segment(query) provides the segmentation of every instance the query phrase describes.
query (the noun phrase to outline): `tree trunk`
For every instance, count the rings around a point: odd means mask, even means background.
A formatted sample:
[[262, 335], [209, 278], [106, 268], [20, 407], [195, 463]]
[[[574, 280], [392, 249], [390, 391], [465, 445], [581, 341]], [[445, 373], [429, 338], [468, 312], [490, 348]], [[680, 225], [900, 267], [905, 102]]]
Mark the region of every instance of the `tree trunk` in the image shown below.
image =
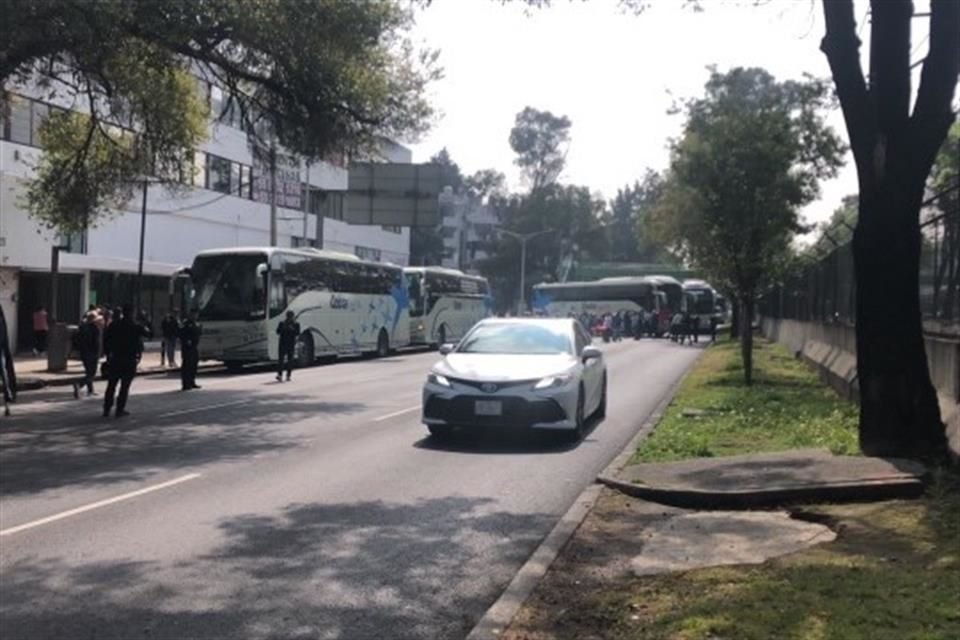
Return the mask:
[[753, 336], [754, 296], [746, 296], [743, 301], [740, 317], [740, 337], [741, 351], [744, 373], [744, 381], [747, 386], [752, 385], [753, 379], [753, 362], [752, 358]]
[[856, 278], [856, 326], [858, 375], [860, 399], [860, 445], [863, 452], [872, 455], [898, 455], [943, 449], [946, 443], [936, 392], [931, 382], [925, 349], [919, 295], [919, 267], [921, 244], [919, 208], [926, 176], [904, 167], [902, 171], [888, 173], [876, 190], [867, 196], [861, 188], [860, 221], [854, 234], [853, 247]]
[[740, 307], [738, 298], [732, 295], [730, 298], [731, 313], [730, 338], [732, 340], [739, 338], [739, 331]]

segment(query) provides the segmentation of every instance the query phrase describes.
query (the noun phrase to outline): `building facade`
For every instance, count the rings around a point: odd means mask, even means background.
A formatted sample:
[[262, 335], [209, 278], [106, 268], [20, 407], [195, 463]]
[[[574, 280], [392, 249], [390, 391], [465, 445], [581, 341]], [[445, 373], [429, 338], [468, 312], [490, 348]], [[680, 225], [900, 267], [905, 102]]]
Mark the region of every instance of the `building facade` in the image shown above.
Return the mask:
[[[41, 305], [50, 306], [52, 253], [59, 246], [57, 313], [59, 322], [75, 323], [89, 304], [120, 304], [135, 299], [142, 216], [140, 196], [81, 236], [66, 238], [40, 225], [22, 208], [21, 197], [41, 151], [37, 136], [40, 123], [51, 109], [72, 107], [64, 100], [58, 104], [29, 87], [12, 89], [4, 97], [5, 108], [0, 116], [0, 299], [11, 333], [11, 343], [19, 349], [30, 348], [32, 312]], [[174, 191], [156, 185], [148, 187], [144, 241], [141, 305], [156, 323], [169, 306], [169, 279], [176, 269], [190, 264], [200, 250], [238, 246], [264, 246], [270, 243], [270, 196], [269, 175], [253, 156], [246, 137], [230, 114], [222, 114], [223, 93], [216, 87], [197, 80], [211, 105], [211, 112], [222, 116], [209, 124], [209, 137], [194, 154], [193, 180]], [[281, 152], [278, 157], [277, 246], [314, 246], [354, 254], [362, 258], [405, 265], [409, 262], [410, 228], [349, 225], [341, 220], [348, 175], [345, 163], [323, 162], [309, 164]], [[383, 158], [395, 162], [410, 162], [410, 151], [393, 142], [384, 145]]]
[[477, 198], [467, 194], [457, 193], [450, 187], [446, 187], [440, 196], [441, 223], [440, 228], [444, 247], [442, 266], [461, 270], [468, 273], [479, 273], [479, 264], [491, 254], [499, 219], [495, 210]]

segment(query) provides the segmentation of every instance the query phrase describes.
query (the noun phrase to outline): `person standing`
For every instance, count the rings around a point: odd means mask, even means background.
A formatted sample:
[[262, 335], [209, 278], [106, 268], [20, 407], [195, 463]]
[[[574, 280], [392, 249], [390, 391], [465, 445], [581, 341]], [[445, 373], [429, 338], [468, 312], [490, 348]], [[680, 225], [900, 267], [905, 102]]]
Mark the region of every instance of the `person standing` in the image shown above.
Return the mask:
[[5, 316], [1, 305], [0, 308], [0, 384], [2, 384], [2, 388], [4, 407], [4, 415], [9, 417], [10, 413], [9, 404], [15, 402], [16, 398], [16, 378], [13, 359], [9, 343], [8, 331]]
[[77, 337], [80, 354], [84, 369], [84, 378], [83, 383], [86, 387], [88, 397], [95, 394], [93, 385], [96, 374], [100, 351], [100, 330], [97, 324], [97, 315], [95, 311], [88, 311], [78, 330]]
[[166, 366], [173, 368], [177, 366], [175, 358], [175, 351], [180, 327], [176, 319], [172, 313], [167, 313], [161, 323], [161, 335], [162, 339], [161, 350], [161, 367]]
[[48, 314], [44, 306], [41, 305], [33, 314], [32, 321], [35, 342], [33, 351], [34, 355], [39, 355], [45, 352], [47, 347], [47, 340], [49, 329], [48, 318]]
[[295, 351], [296, 342], [301, 330], [299, 323], [296, 322], [294, 311], [288, 311], [284, 320], [277, 326], [277, 333], [279, 336], [279, 355], [277, 376], [276, 377], [278, 381], [282, 381], [282, 376], [286, 361], [286, 380], [290, 381]]
[[634, 337], [634, 328], [633, 323], [632, 312], [625, 310], [623, 318], [623, 333], [628, 339]]
[[[108, 383], [104, 397], [103, 414], [105, 418], [109, 416], [116, 394], [116, 417], [122, 417], [130, 414], [125, 410], [131, 384], [136, 372], [138, 357], [141, 349], [142, 339], [150, 337], [149, 329], [135, 322], [133, 307], [128, 304], [123, 306], [120, 313], [114, 313], [113, 318], [104, 335], [104, 349], [107, 359], [107, 373]], [[118, 396], [117, 391], [118, 382], [120, 387]]]
[[199, 361], [199, 342], [202, 332], [202, 326], [196, 322], [196, 312], [191, 310], [180, 326], [178, 332], [181, 348], [181, 374], [182, 390], [186, 391], [201, 388], [196, 383], [196, 378]]

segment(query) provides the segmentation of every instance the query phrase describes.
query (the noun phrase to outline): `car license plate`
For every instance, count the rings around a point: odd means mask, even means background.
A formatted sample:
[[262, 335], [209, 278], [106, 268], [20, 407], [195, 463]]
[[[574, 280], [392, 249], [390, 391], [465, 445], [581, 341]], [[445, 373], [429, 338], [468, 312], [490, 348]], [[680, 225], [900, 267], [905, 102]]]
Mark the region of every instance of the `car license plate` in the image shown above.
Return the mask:
[[479, 416], [498, 416], [502, 415], [502, 401], [479, 400], [475, 402], [475, 414]]

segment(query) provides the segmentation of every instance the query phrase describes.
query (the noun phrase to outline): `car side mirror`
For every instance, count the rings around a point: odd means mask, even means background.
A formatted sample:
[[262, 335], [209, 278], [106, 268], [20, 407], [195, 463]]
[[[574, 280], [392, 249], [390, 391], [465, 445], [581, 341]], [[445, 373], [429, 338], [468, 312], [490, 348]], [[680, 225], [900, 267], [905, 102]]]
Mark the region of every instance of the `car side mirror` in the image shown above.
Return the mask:
[[598, 347], [592, 346], [586, 346], [583, 350], [581, 354], [581, 358], [584, 364], [592, 360], [598, 359], [602, 357], [602, 351]]
[[451, 343], [446, 343], [439, 346], [439, 351], [440, 355], [444, 356], [454, 351], [455, 345]]

